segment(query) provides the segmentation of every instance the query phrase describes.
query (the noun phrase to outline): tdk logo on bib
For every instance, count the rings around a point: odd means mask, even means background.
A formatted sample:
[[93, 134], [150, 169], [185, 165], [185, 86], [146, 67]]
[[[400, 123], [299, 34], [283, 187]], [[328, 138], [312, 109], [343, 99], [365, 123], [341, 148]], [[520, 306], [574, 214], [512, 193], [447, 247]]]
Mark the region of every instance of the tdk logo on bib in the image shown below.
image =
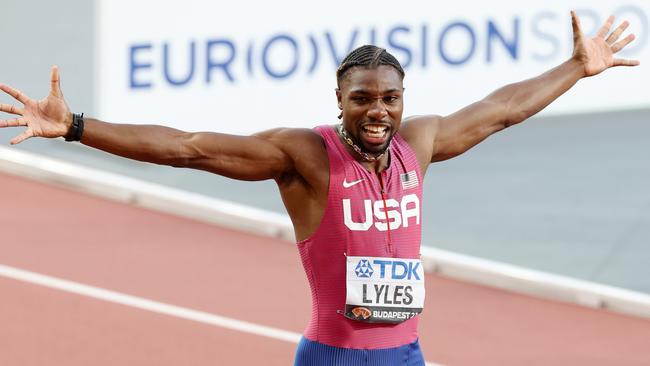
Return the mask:
[[421, 312], [424, 305], [425, 289], [424, 282], [425, 278], [420, 259], [362, 256], [346, 256], [346, 299], [345, 316], [349, 319], [366, 322], [396, 324], [412, 318]]
[[411, 261], [407, 262], [396, 260], [384, 260], [376, 259], [371, 262], [367, 259], [360, 259], [354, 270], [358, 278], [371, 278], [374, 272], [373, 265], [379, 266], [379, 278], [382, 279], [389, 278], [393, 280], [421, 280], [418, 271], [420, 266], [420, 262], [415, 263]]
[[371, 277], [374, 272], [374, 271], [371, 264], [370, 264], [369, 260], [365, 259], [361, 259], [358, 263], [355, 269], [355, 274], [356, 272], [357, 277], [366, 278], [367, 278]]

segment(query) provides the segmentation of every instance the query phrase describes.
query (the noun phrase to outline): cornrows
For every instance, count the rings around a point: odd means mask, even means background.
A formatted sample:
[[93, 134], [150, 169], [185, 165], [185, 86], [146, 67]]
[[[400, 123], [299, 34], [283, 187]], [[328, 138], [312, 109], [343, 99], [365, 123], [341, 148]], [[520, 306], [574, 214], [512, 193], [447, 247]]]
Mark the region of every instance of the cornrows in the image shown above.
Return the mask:
[[337, 71], [337, 83], [340, 87], [341, 82], [349, 70], [354, 67], [375, 68], [381, 65], [393, 66], [404, 79], [405, 73], [402, 67], [395, 57], [382, 48], [372, 45], [365, 45], [357, 48], [352, 51], [344, 58]]

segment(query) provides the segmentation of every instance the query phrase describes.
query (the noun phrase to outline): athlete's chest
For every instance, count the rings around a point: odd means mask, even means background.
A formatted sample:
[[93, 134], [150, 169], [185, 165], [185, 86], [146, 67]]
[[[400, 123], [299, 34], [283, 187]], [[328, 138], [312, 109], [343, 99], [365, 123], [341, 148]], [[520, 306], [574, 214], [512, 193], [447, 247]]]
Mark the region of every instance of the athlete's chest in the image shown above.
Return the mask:
[[415, 167], [392, 166], [378, 174], [369, 171], [359, 164], [348, 164], [331, 178], [329, 183], [335, 185], [330, 191], [334, 194], [329, 198], [338, 201], [333, 203], [338, 207], [343, 217], [343, 223], [350, 231], [377, 231], [382, 232], [391, 230], [396, 232], [402, 229], [420, 225], [421, 190], [418, 173]]

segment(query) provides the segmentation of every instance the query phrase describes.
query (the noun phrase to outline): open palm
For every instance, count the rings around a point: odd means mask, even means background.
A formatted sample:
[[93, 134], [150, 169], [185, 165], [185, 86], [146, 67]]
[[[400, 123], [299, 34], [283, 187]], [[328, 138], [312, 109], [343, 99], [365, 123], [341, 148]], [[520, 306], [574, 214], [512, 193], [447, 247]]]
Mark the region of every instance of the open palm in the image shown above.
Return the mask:
[[614, 17], [610, 16], [605, 23], [599, 30], [595, 37], [591, 38], [586, 37], [582, 32], [579, 19], [575, 12], [571, 12], [572, 17], [574, 45], [573, 58], [584, 65], [584, 75], [588, 77], [596, 75], [611, 67], [620, 66], [638, 66], [640, 61], [617, 58], [614, 56], [636, 38], [633, 33], [623, 39], [619, 41], [619, 38], [630, 24], [626, 21], [619, 25], [610, 35], [610, 30], [614, 21]]
[[52, 138], [65, 136], [67, 133], [72, 121], [72, 116], [61, 92], [58, 68], [54, 66], [51, 72], [51, 90], [47, 97], [39, 101], [30, 98], [19, 91], [7, 85], [0, 84], [0, 89], [10, 95], [19, 102], [23, 104], [22, 108], [14, 105], [0, 104], [0, 111], [20, 116], [20, 117], [12, 119], [0, 121], [0, 128], [9, 127], [28, 127], [25, 131], [11, 140], [11, 144], [17, 144], [31, 137], [45, 137]]

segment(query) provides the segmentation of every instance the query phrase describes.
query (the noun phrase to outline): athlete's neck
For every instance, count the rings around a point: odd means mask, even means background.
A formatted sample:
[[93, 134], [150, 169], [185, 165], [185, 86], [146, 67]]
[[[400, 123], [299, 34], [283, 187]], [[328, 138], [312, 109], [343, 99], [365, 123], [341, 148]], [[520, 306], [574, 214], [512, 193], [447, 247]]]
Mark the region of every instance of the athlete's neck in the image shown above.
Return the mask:
[[388, 168], [390, 163], [390, 144], [382, 153], [374, 155], [366, 152], [363, 152], [353, 140], [351, 136], [342, 128], [342, 124], [335, 127], [340, 141], [353, 158], [356, 160], [370, 172], [379, 173]]

